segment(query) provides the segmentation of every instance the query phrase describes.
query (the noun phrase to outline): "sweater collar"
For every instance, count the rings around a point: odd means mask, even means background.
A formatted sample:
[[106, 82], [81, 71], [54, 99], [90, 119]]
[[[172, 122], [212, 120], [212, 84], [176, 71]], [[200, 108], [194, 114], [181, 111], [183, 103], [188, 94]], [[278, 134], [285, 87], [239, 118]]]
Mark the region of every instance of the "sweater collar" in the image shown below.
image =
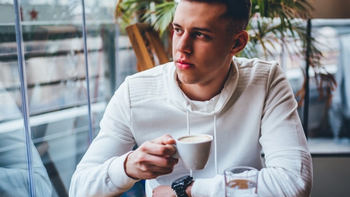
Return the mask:
[[237, 85], [239, 76], [238, 67], [233, 58], [233, 66], [230, 70], [229, 76], [228, 76], [221, 93], [217, 95], [211, 99], [207, 101], [193, 101], [188, 98], [182, 91], [179, 87], [177, 82], [176, 71], [175, 66], [173, 62], [170, 63], [164, 68], [168, 70], [165, 72], [165, 82], [169, 100], [172, 103], [178, 108], [183, 111], [187, 111], [187, 110], [191, 113], [199, 114], [204, 115], [212, 115], [220, 113], [227, 103], [231, 97]]

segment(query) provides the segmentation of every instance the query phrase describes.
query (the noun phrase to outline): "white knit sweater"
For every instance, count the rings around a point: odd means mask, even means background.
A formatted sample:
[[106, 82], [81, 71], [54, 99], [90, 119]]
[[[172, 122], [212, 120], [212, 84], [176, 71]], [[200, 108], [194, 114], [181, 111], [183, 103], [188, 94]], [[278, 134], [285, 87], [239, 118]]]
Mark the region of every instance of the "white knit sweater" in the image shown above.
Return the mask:
[[[223, 173], [224, 169], [234, 166], [248, 165], [259, 169], [258, 188], [259, 196], [294, 197], [309, 196], [312, 185], [312, 163], [303, 131], [297, 112], [297, 104], [289, 84], [282, 70], [276, 62], [265, 62], [255, 59], [233, 58], [234, 66], [221, 93], [208, 101], [202, 102], [189, 100], [178, 87], [175, 78], [175, 67], [172, 62], [128, 77], [116, 92], [108, 105], [100, 125], [101, 131], [91, 145], [73, 175], [70, 190], [70, 196], [118, 196], [131, 187], [137, 181], [128, 177], [124, 170], [124, 162], [127, 155], [135, 143], [139, 145], [147, 140], [151, 140], [168, 133], [175, 138], [187, 133], [187, 112], [189, 116], [190, 132], [215, 135], [214, 144], [208, 164], [204, 170], [194, 171], [193, 175], [195, 180], [191, 191], [193, 197], [217, 196], [224, 197], [224, 182]], [[177, 178], [189, 173], [180, 161], [175, 167], [173, 173], [159, 177], [153, 180], [148, 180], [146, 185], [147, 195], [151, 196], [153, 188], [159, 185], [169, 185]], [[265, 154], [265, 165], [261, 159], [261, 151]]]

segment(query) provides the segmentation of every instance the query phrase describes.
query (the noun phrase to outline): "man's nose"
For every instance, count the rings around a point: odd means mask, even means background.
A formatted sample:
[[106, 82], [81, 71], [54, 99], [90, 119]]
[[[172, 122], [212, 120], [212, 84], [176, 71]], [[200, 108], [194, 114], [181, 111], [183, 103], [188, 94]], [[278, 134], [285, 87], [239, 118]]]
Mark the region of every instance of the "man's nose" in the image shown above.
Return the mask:
[[179, 39], [177, 44], [176, 47], [177, 51], [184, 53], [191, 53], [192, 51], [192, 40], [191, 36], [187, 33], [184, 33]]

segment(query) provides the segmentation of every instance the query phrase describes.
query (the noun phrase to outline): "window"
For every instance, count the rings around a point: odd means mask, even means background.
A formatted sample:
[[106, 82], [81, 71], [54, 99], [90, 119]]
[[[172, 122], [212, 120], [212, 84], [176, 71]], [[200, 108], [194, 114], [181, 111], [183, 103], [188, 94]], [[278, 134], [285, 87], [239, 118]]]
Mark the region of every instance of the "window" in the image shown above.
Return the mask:
[[[125, 77], [136, 72], [136, 61], [127, 36], [121, 33], [113, 20], [114, 8], [116, 1], [100, 0], [71, 1], [67, 0], [22, 0], [16, 10], [12, 0], [0, 0], [0, 181], [0, 195], [29, 196], [67, 196], [71, 176], [90, 143], [99, 131], [99, 124], [108, 101]], [[309, 135], [310, 150], [314, 153], [350, 153], [350, 143], [349, 108], [332, 108], [332, 105], [326, 105], [326, 99], [320, 99], [315, 80], [311, 80], [310, 88]], [[313, 34], [320, 43], [321, 49], [325, 57], [322, 62], [328, 71], [338, 79], [338, 91], [333, 92], [334, 100], [341, 98], [350, 90], [350, 77], [348, 68], [343, 68], [350, 60], [342, 57], [349, 57], [350, 42], [344, 41], [350, 34], [350, 19], [333, 20], [313, 20]], [[280, 48], [270, 59], [278, 60], [284, 68], [295, 92], [299, 90], [303, 82], [302, 68], [306, 65], [304, 60], [294, 55], [290, 56], [284, 48]], [[16, 26], [15, 16], [20, 19], [21, 31]], [[86, 26], [86, 36], [82, 30], [84, 22]], [[285, 45], [294, 44], [286, 38]], [[347, 73], [344, 79], [336, 75]], [[339, 124], [332, 125], [336, 117]], [[23, 40], [16, 38], [18, 32]], [[302, 106], [299, 111], [302, 118]], [[23, 60], [21, 54], [23, 48]]]
[[[322, 85], [322, 94], [318, 89], [320, 81], [320, 76], [316, 80], [314, 76], [314, 70], [309, 68], [310, 78], [308, 124], [307, 135], [311, 153], [316, 154], [350, 154], [350, 123], [349, 103], [350, 95], [347, 90], [350, 89], [350, 84], [349, 79], [350, 73], [347, 67], [349, 62], [350, 42], [349, 38], [350, 32], [350, 19], [311, 19], [311, 34], [316, 40], [316, 45], [322, 53], [321, 63], [322, 69], [318, 69], [323, 73], [327, 72], [337, 81], [338, 87], [331, 91], [331, 87], [324, 81]], [[306, 63], [305, 58], [295, 53], [298, 50], [303, 50], [302, 44], [289, 37], [285, 37], [282, 46], [275, 43], [275, 48], [268, 46], [273, 53], [267, 56], [267, 60], [275, 60], [279, 62], [281, 66], [285, 71], [294, 92], [297, 93], [302, 87], [305, 79], [304, 75]], [[301, 119], [304, 120], [304, 109], [305, 105], [301, 105], [298, 110]], [[260, 59], [266, 59], [262, 52]], [[328, 97], [327, 92], [331, 93]], [[262, 48], [257, 50], [262, 51]]]
[[[131, 59], [133, 54], [128, 50], [126, 37], [120, 36], [113, 19], [114, 7], [116, 2], [105, 0], [101, 1], [93, 0], [79, 1], [58, 1], [50, 0], [34, 1], [28, 0], [19, 2], [18, 17], [21, 21], [21, 32], [15, 25], [16, 8], [13, 1], [0, 0], [0, 133], [0, 176], [1, 182], [0, 195], [29, 196], [67, 196], [71, 177], [76, 167], [92, 140], [97, 134], [99, 130], [99, 123], [107, 103], [124, 77], [132, 72], [133, 64], [125, 61]], [[119, 58], [117, 51], [119, 42], [124, 49], [123, 57]], [[83, 16], [86, 27], [86, 37], [82, 31]], [[120, 70], [116, 69], [116, 63], [125, 65]], [[15, 37], [17, 32], [21, 35], [23, 42]], [[26, 80], [20, 74], [23, 67]], [[24, 89], [20, 88], [22, 82], [26, 83]], [[24, 60], [19, 55], [22, 48]], [[30, 116], [26, 120], [26, 110]], [[28, 99], [27, 108], [24, 96]], [[85, 7], [85, 15], [82, 14]]]

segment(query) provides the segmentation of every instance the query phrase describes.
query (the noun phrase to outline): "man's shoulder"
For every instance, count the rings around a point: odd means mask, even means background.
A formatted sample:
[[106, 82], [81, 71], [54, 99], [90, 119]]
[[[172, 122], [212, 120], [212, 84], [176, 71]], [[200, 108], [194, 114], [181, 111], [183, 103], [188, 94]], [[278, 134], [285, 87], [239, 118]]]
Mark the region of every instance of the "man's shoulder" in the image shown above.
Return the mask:
[[278, 66], [278, 63], [275, 61], [267, 61], [256, 58], [249, 59], [247, 58], [239, 57], [235, 57], [234, 56], [233, 61], [237, 64], [238, 68], [256, 67], [262, 67], [269, 68]]
[[277, 61], [266, 61], [256, 58], [251, 59], [243, 58], [234, 58], [233, 60], [237, 66], [240, 73], [240, 75], [244, 75], [260, 77], [267, 77], [272, 74], [277, 70], [281, 69]]
[[170, 62], [168, 63], [153, 67], [153, 68], [136, 73], [130, 76], [128, 76], [129, 81], [130, 80], [142, 78], [155, 78], [159, 76], [161, 76], [165, 73], [166, 73], [170, 66], [171, 66], [172, 62]]
[[160, 98], [161, 97], [166, 96], [165, 85], [165, 81], [166, 77], [170, 72], [172, 62], [169, 63], [161, 65], [155, 67], [135, 74], [130, 76], [128, 76], [126, 80], [132, 102], [137, 102], [137, 101], [156, 97]]
[[135, 85], [137, 86], [148, 87], [153, 84], [156, 84], [164, 82], [163, 81], [164, 75], [168, 75], [166, 74], [169, 73], [169, 69], [171, 69], [171, 62], [165, 64], [154, 67], [150, 69], [139, 72], [129, 76], [126, 79], [127, 83], [132, 86]]
[[270, 80], [268, 79], [275, 75], [274, 74], [276, 70], [280, 69], [278, 63], [275, 61], [267, 61], [261, 60], [257, 58], [250, 59], [244, 58], [235, 58], [233, 59], [238, 68], [239, 76], [239, 86], [245, 87], [250, 84], [267, 86]]

